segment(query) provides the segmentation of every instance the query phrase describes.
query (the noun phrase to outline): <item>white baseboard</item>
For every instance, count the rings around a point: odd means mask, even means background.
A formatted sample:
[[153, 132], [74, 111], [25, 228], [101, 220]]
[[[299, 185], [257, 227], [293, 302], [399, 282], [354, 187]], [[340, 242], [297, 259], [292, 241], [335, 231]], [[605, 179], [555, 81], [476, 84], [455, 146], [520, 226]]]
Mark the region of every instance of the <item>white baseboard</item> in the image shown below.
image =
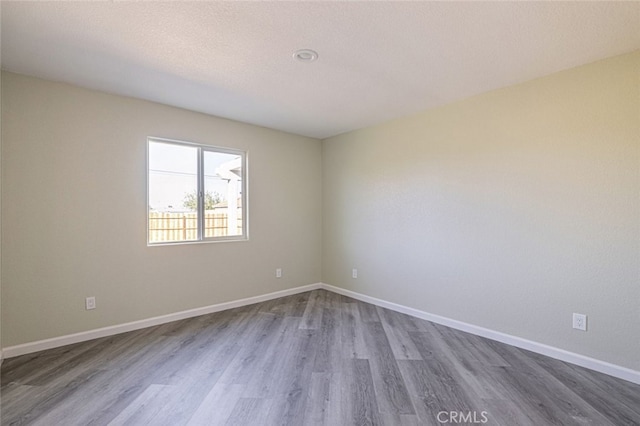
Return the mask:
[[547, 345], [438, 315], [433, 314], [323, 283], [316, 283], [266, 294], [208, 306], [141, 320], [58, 337], [7, 347], [0, 350], [0, 364], [3, 359], [90, 340], [171, 322], [248, 305], [317, 289], [322, 289], [354, 298], [355, 299], [422, 319], [531, 351], [635, 383], [640, 385], [640, 371], [634, 370]]
[[321, 288], [365, 302], [439, 324], [520, 348], [583, 367], [635, 383], [640, 385], [640, 371], [634, 370], [547, 345], [471, 324], [418, 310], [413, 308], [379, 299], [345, 289], [322, 283]]
[[212, 305], [131, 322], [72, 334], [3, 348], [2, 352], [5, 357], [9, 358], [39, 351], [113, 335], [184, 319], [221, 311], [257, 303], [278, 298], [314, 290], [321, 288], [321, 283], [316, 283], [252, 297]]
[[440, 324], [463, 331], [530, 351], [606, 374], [640, 385], [640, 371], [634, 370], [562, 349], [525, 339], [508, 334], [460, 321], [438, 315], [431, 314], [427, 312], [379, 299], [349, 290], [322, 283], [321, 287], [326, 290], [356, 299], [365, 302], [415, 317]]

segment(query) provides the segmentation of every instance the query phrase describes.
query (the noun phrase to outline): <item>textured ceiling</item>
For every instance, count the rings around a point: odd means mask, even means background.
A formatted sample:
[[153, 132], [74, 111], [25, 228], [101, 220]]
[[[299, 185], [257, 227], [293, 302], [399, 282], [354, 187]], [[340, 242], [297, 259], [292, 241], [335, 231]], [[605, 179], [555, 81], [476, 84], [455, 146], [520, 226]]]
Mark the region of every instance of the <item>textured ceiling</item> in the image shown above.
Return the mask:
[[[2, 66], [5, 70], [154, 101], [299, 134], [322, 138], [367, 126], [611, 56], [640, 49], [640, 2], [488, 2], [46, 2], [2, 2]], [[318, 61], [304, 64], [291, 59], [293, 51], [308, 47], [320, 53]]]

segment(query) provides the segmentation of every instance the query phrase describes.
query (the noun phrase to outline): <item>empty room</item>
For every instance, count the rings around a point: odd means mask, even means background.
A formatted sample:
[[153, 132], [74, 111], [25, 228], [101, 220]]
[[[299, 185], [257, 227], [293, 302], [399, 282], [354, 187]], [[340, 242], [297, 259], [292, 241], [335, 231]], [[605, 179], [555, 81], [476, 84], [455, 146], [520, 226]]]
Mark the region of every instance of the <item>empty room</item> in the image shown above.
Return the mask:
[[266, 2], [112, 2], [30, 2], [0, 1], [0, 424], [5, 425], [198, 425], [503, 425], [640, 425], [640, 2]]

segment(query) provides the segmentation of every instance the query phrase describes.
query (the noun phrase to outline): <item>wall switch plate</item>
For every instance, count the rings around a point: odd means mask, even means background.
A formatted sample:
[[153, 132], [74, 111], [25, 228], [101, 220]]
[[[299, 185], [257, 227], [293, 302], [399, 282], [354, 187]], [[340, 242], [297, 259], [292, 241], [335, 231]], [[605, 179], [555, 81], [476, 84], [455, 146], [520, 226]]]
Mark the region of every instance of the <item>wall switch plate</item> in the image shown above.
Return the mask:
[[96, 308], [96, 301], [95, 297], [87, 297], [85, 300], [85, 306], [86, 310], [91, 310]]
[[352, 278], [358, 278], [358, 270], [354, 268], [353, 270], [352, 268]]
[[587, 331], [587, 315], [575, 313], [573, 313], [573, 328], [576, 329], [583, 331]]
[[281, 268], [277, 268], [276, 271], [276, 278], [281, 278], [282, 276], [282, 270]]

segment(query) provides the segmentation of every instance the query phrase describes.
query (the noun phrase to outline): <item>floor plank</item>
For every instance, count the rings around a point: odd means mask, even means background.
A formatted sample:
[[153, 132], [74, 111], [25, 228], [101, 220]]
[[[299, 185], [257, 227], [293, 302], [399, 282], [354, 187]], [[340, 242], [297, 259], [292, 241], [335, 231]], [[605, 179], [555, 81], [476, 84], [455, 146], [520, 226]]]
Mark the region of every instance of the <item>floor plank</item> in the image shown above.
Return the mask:
[[380, 411], [386, 413], [409, 414], [416, 414], [407, 390], [406, 386], [391, 348], [383, 327], [379, 322], [371, 322], [364, 325], [365, 341], [368, 347], [373, 347], [376, 351], [371, 351], [372, 355], [369, 360], [374, 384], [376, 397]]
[[353, 358], [366, 359], [370, 357], [364, 340], [363, 329], [363, 323], [360, 316], [360, 311], [355, 303], [342, 303], [340, 323], [341, 321], [343, 358]]
[[396, 317], [389, 311], [379, 307], [378, 306], [377, 311], [395, 357], [397, 360], [406, 359], [421, 360], [422, 358], [414, 343], [411, 339], [407, 330], [402, 327], [401, 323], [398, 322]]
[[342, 378], [342, 385], [343, 403], [342, 410], [343, 416], [340, 424], [345, 425], [360, 425], [365, 426], [382, 424], [381, 417], [376, 400], [372, 374], [368, 360], [358, 359], [348, 359], [343, 361]]
[[227, 384], [218, 382], [211, 390], [194, 413], [187, 423], [190, 426], [215, 425], [221, 425], [225, 423], [230, 416], [235, 406], [238, 402], [244, 392], [245, 385], [231, 384]]

